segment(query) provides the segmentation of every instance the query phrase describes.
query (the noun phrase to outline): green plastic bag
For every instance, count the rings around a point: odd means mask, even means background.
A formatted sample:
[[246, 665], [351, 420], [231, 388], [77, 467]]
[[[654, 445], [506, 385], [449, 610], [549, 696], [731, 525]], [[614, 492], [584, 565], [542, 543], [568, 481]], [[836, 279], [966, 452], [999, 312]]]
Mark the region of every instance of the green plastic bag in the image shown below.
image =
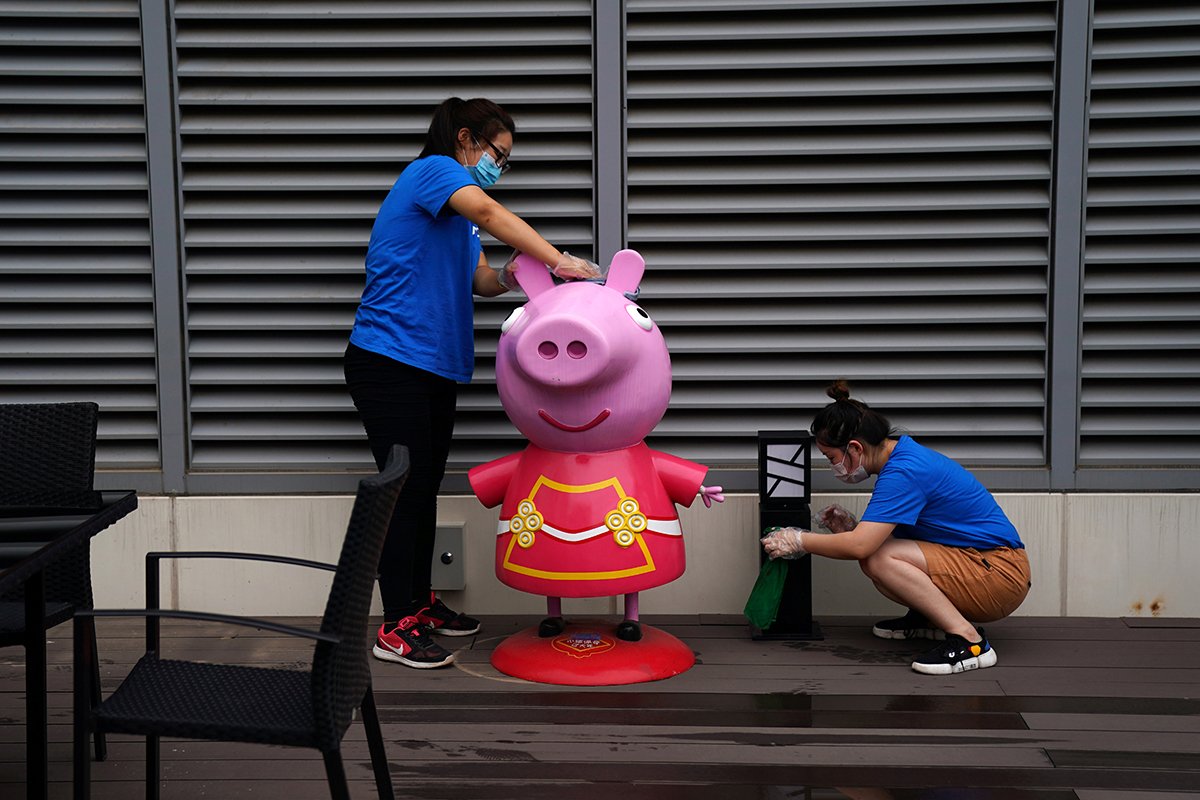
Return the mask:
[[744, 614], [754, 626], [761, 630], [769, 628], [775, 622], [783, 591], [784, 585], [788, 572], [788, 563], [781, 558], [764, 562], [744, 609]]

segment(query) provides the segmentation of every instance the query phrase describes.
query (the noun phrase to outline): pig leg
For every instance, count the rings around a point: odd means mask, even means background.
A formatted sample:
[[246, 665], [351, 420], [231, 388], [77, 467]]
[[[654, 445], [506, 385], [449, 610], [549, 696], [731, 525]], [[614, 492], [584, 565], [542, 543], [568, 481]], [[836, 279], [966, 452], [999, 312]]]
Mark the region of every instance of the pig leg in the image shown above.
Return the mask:
[[625, 615], [624, 620], [638, 621], [639, 617], [639, 594], [635, 592], [626, 594], [624, 599]]
[[539, 623], [538, 636], [542, 638], [548, 638], [561, 634], [565, 628], [565, 622], [561, 612], [561, 597], [547, 597], [547, 617]]
[[639, 620], [639, 596], [637, 592], [625, 594], [625, 618], [618, 626], [616, 631], [618, 638], [627, 641], [639, 641], [642, 637], [642, 632]]

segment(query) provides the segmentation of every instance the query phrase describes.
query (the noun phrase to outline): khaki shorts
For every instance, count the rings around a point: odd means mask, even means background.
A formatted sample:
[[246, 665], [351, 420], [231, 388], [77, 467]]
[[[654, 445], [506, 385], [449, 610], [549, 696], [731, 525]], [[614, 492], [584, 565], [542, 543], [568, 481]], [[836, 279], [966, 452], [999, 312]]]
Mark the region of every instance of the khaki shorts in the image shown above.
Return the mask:
[[931, 580], [948, 598], [968, 621], [976, 623], [990, 622], [1009, 616], [1023, 601], [1031, 586], [1029, 563], [1025, 549], [999, 548], [981, 551], [973, 548], [960, 548], [922, 541], [917, 541], [926, 559]]

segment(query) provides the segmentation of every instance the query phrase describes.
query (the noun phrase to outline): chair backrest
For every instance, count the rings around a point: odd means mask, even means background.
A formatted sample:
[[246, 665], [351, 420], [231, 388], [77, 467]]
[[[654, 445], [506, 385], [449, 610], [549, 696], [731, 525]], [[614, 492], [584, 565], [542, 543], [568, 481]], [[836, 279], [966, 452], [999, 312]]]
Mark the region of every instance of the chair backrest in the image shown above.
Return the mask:
[[17, 404], [0, 404], [0, 504], [14, 506], [48, 506], [81, 505], [93, 488], [99, 407], [93, 402]]
[[[29, 508], [90, 509], [98, 507], [99, 497], [93, 488], [99, 408], [95, 402], [71, 402], [67, 403], [0, 404], [0, 507], [7, 507], [21, 517]], [[45, 595], [48, 601], [65, 602], [77, 607], [90, 607], [93, 601], [90, 564], [90, 543], [85, 542], [45, 571]], [[0, 600], [11, 601], [24, 599], [23, 588], [17, 588], [4, 595]]]
[[322, 622], [321, 631], [341, 637], [338, 645], [318, 642], [314, 653], [312, 687], [316, 728], [322, 747], [336, 747], [352, 718], [353, 711], [360, 704], [370, 680], [369, 650], [371, 641], [368, 620], [380, 555], [396, 502], [409, 470], [408, 450], [397, 444], [380, 474], [360, 481]]

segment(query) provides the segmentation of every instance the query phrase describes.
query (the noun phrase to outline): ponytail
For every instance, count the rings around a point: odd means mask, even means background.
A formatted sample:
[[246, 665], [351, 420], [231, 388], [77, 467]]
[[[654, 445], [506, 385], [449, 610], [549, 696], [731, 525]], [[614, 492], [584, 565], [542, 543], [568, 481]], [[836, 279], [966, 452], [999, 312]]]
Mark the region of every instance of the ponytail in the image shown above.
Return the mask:
[[826, 393], [834, 402], [827, 405], [816, 415], [810, 428], [811, 433], [819, 444], [842, 450], [853, 438], [872, 446], [878, 446], [894, 432], [892, 425], [883, 415], [869, 408], [866, 403], [851, 398], [848, 383], [839, 377], [826, 389]]

